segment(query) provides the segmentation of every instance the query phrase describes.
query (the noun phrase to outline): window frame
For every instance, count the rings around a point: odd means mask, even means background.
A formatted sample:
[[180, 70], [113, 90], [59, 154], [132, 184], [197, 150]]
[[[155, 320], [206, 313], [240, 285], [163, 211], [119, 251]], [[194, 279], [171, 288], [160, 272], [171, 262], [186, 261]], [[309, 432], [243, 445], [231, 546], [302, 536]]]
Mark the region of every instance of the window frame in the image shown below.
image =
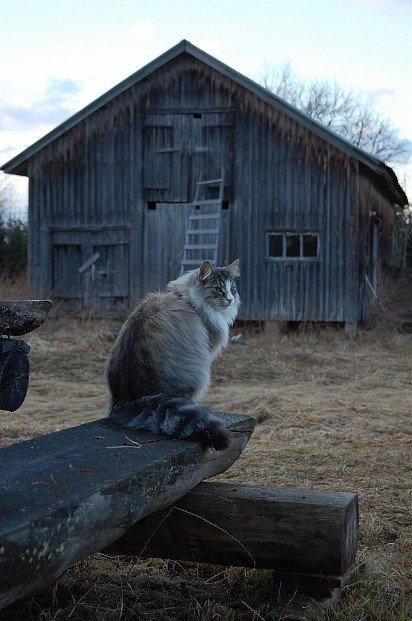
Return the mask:
[[[269, 262], [320, 262], [321, 245], [320, 240], [320, 230], [284, 229], [278, 229], [276, 230], [269, 230], [265, 232], [265, 260]], [[317, 240], [317, 256], [302, 256], [303, 250], [303, 240], [304, 236], [316, 236]], [[289, 236], [299, 236], [299, 246], [300, 256], [296, 257], [286, 255], [286, 238]], [[282, 256], [270, 256], [269, 251], [270, 237], [271, 237], [277, 235], [282, 236]]]

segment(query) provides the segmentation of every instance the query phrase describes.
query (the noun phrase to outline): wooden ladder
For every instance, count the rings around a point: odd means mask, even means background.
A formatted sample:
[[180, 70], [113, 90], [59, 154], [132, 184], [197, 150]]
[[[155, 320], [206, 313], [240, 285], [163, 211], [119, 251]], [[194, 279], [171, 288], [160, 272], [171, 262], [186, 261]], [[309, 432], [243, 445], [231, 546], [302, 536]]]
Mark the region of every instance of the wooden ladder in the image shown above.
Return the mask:
[[[202, 172], [196, 185], [195, 196], [191, 205], [191, 209], [185, 239], [180, 270], [180, 275], [189, 270], [197, 268], [202, 264], [204, 260], [209, 260], [213, 265], [217, 265], [221, 213], [224, 190], [224, 170], [222, 169], [220, 178], [207, 180], [202, 180]], [[218, 197], [210, 199], [204, 197], [205, 189], [214, 187], [218, 188]]]

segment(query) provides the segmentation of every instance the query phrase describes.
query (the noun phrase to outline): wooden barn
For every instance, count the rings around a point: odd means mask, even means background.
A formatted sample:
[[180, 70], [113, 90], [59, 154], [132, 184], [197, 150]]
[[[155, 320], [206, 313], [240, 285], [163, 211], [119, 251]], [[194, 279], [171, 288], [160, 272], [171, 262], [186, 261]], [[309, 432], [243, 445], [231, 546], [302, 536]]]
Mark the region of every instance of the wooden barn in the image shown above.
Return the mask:
[[242, 271], [240, 290], [243, 302], [242, 319], [269, 321], [316, 321], [356, 323], [363, 318], [379, 281], [382, 266], [390, 264], [395, 206], [408, 203], [393, 171], [382, 162], [340, 138], [275, 95], [184, 40], [84, 108], [2, 167], [5, 172], [29, 177], [29, 281], [33, 296], [54, 298], [68, 307], [130, 308], [149, 290], [163, 286], [183, 269], [207, 257], [221, 264], [240, 258]]

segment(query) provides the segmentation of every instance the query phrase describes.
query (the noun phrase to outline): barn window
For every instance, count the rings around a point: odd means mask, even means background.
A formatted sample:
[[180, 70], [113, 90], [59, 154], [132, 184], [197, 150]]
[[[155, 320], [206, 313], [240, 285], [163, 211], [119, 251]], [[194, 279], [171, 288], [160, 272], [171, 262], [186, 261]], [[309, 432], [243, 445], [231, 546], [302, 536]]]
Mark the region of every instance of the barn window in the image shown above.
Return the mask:
[[268, 240], [268, 256], [272, 258], [279, 258], [283, 257], [283, 234], [269, 234], [267, 238]]
[[300, 240], [301, 236], [293, 234], [288, 234], [284, 237], [286, 238], [286, 256], [296, 258], [300, 257]]
[[319, 234], [313, 232], [275, 231], [266, 233], [267, 244], [266, 247], [266, 255], [268, 259], [285, 260], [319, 259]]

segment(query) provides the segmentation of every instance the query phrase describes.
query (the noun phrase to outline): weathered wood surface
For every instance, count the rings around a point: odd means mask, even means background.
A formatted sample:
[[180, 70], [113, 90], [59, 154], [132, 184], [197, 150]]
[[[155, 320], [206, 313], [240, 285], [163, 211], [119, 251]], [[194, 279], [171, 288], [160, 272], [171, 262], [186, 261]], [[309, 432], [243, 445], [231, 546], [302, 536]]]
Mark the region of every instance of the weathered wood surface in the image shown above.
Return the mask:
[[[113, 310], [130, 306], [158, 284], [162, 287], [177, 275], [186, 225], [185, 215], [200, 169], [207, 175], [225, 165], [225, 199], [219, 248], [219, 266], [240, 256], [242, 268], [242, 319], [265, 321], [321, 321], [358, 323], [364, 316], [371, 300], [364, 276], [374, 264], [390, 263], [394, 220], [393, 204], [406, 205], [407, 199], [392, 171], [252, 82], [186, 42], [182, 42], [113, 89], [4, 166], [5, 171], [30, 176], [29, 280], [32, 290], [53, 296], [67, 309], [86, 307]], [[268, 232], [303, 232], [319, 234], [319, 257], [268, 258]], [[375, 261], [370, 238], [370, 211], [376, 211], [380, 219], [382, 256]], [[93, 272], [87, 269], [82, 278], [77, 269], [95, 252], [101, 254]]]
[[52, 305], [52, 301], [48, 300], [25, 300], [23, 301], [0, 301], [0, 334], [15, 336], [20, 336], [35, 330], [41, 326], [45, 321]]
[[211, 450], [204, 452], [198, 443], [166, 439], [147, 432], [126, 430], [115, 426], [105, 419], [55, 433], [3, 449], [0, 453], [1, 484], [0, 489], [0, 608], [25, 595], [52, 582], [74, 562], [89, 554], [102, 549], [121, 537], [130, 526], [145, 516], [174, 502], [204, 479], [224, 471], [236, 460], [246, 445], [254, 426], [254, 421], [246, 416], [220, 413], [225, 425], [231, 431], [231, 444], [227, 450], [219, 452]]
[[252, 486], [228, 483], [202, 483], [173, 505], [174, 509], [166, 509], [152, 514], [128, 530], [122, 538], [107, 549], [109, 553], [136, 555], [202, 562], [230, 566], [245, 566], [270, 569], [279, 573], [306, 576], [322, 576], [336, 586], [353, 562], [356, 551], [358, 532], [358, 504], [356, 494], [350, 493], [292, 489], [277, 489], [265, 486]]

